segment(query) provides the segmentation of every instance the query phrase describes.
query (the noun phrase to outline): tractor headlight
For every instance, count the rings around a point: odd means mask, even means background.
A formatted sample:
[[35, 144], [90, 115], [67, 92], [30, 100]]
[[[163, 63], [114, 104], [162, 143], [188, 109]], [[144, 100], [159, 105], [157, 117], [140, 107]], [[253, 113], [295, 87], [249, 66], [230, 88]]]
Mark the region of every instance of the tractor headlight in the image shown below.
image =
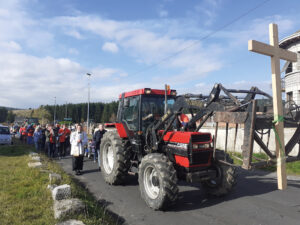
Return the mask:
[[208, 143], [204, 144], [193, 144], [192, 147], [194, 149], [205, 149], [210, 148], [210, 144]]
[[151, 89], [149, 88], [145, 88], [145, 94], [151, 94]]
[[199, 146], [197, 147], [202, 148], [210, 148], [210, 144], [208, 143], [204, 144], [199, 144]]
[[198, 144], [193, 144], [192, 147], [194, 149], [198, 149]]

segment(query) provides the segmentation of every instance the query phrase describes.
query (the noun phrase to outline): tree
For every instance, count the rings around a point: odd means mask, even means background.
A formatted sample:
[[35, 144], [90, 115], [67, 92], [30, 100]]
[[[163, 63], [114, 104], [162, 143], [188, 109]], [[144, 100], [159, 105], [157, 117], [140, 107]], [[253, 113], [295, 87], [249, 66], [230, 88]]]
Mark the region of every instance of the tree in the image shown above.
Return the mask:
[[45, 124], [50, 122], [52, 119], [51, 113], [44, 107], [43, 108], [42, 106], [37, 109], [35, 109], [32, 115], [34, 117], [38, 118], [41, 124]]
[[[89, 114], [89, 118], [95, 122], [97, 123], [104, 122], [115, 121], [116, 116], [118, 107], [118, 102], [113, 101], [115, 102], [107, 103], [103, 103], [99, 102], [95, 103], [90, 103]], [[71, 117], [73, 122], [77, 123], [86, 121], [87, 117], [87, 103], [80, 103], [78, 104], [68, 104], [68, 117]], [[65, 116], [65, 109], [66, 105], [62, 105], [57, 105], [56, 108], [56, 118], [62, 120]], [[50, 113], [50, 117], [49, 118], [51, 122], [54, 115], [54, 106], [47, 105], [39, 108], [43, 108], [46, 110]]]
[[108, 104], [105, 104], [102, 115], [101, 122], [109, 122], [110, 115], [109, 112], [109, 108]]
[[0, 107], [0, 122], [5, 122], [7, 118], [8, 110], [4, 107]]
[[15, 118], [16, 115], [10, 110], [11, 111], [8, 111], [7, 117], [6, 121], [7, 119], [7, 122], [12, 123], [14, 122]]

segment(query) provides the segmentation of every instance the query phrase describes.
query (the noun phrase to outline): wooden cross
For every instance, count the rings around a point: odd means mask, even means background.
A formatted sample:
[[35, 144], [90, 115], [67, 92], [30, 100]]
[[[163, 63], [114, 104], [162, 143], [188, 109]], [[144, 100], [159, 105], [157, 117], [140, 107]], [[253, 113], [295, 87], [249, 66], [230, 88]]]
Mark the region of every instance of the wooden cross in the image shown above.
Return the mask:
[[[280, 64], [280, 59], [282, 59], [293, 62], [297, 61], [297, 54], [283, 49], [279, 48], [278, 41], [278, 28], [276, 24], [269, 24], [269, 31], [270, 45], [265, 44], [254, 40], [248, 40], [248, 50], [251, 51], [269, 56], [271, 56], [272, 85], [273, 98], [273, 102], [274, 120], [278, 122], [275, 123], [275, 129], [278, 135], [279, 141], [275, 136], [276, 142], [277, 170], [278, 189], [282, 190], [286, 189], [287, 185], [286, 168], [285, 153], [284, 130], [284, 124], [282, 119], [283, 117], [283, 111], [281, 87]], [[279, 147], [281, 143], [281, 148]]]

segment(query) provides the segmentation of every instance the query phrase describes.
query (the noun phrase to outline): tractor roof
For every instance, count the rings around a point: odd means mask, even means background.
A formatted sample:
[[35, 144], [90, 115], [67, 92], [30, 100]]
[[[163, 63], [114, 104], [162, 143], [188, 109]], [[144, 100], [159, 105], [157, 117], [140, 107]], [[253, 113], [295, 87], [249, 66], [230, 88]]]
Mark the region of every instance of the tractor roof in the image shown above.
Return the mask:
[[[146, 95], [160, 95], [164, 96], [165, 94], [165, 90], [154, 89], [148, 88], [142, 88], [144, 89], [133, 90], [135, 91], [125, 92], [124, 94], [124, 98], [131, 97], [131, 96]], [[167, 96], [168, 95], [176, 96], [176, 90], [168, 90], [167, 92]], [[119, 97], [120, 100], [122, 98], [122, 94], [120, 94]]]

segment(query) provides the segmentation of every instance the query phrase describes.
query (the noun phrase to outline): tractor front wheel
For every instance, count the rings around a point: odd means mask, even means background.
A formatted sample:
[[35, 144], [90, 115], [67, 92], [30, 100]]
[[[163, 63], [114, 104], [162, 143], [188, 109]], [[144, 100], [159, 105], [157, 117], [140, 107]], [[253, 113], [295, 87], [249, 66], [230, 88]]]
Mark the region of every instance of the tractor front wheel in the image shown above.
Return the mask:
[[236, 184], [237, 174], [236, 168], [232, 166], [224, 164], [225, 163], [218, 162], [218, 159], [222, 160], [226, 159], [226, 161], [232, 164], [234, 162], [233, 161], [228, 154], [222, 151], [217, 150], [216, 155], [216, 159], [213, 165], [213, 168], [216, 169], [216, 177], [206, 181], [202, 182], [202, 187], [205, 189], [206, 193], [215, 196], [223, 196], [227, 194], [232, 191], [232, 190]]
[[126, 177], [128, 170], [128, 163], [129, 159], [126, 155], [127, 150], [123, 144], [122, 145], [122, 140], [116, 132], [106, 132], [103, 137], [101, 141], [100, 152], [100, 157], [101, 171], [105, 181], [110, 184], [122, 184]]
[[171, 205], [177, 200], [178, 193], [177, 180], [176, 170], [174, 169], [173, 164], [169, 161], [165, 155], [157, 153], [153, 153], [147, 155], [143, 158], [139, 167], [139, 184], [141, 195], [149, 207], [153, 208], [155, 210], [164, 210]]

